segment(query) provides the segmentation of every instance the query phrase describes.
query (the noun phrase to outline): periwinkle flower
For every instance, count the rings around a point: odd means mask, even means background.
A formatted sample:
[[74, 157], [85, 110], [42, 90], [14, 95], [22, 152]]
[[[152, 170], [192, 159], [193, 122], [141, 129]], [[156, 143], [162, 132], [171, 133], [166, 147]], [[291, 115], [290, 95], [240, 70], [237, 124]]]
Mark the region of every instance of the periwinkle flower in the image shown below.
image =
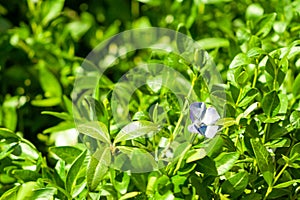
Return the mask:
[[192, 122], [192, 124], [188, 126], [188, 130], [193, 133], [199, 133], [204, 136], [208, 138], [213, 138], [216, 134], [218, 131], [219, 126], [215, 124], [220, 118], [220, 116], [215, 108], [213, 107], [206, 108], [206, 107], [205, 103], [201, 102], [195, 102], [190, 105], [190, 118]]

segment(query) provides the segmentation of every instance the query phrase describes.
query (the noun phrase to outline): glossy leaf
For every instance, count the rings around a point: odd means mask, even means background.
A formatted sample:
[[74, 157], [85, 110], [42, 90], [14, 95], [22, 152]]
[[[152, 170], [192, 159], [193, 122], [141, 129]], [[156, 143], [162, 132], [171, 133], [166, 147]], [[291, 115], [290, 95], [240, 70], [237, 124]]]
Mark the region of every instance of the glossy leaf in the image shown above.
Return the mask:
[[86, 122], [88, 123], [80, 124], [78, 127], [78, 131], [83, 134], [87, 135], [91, 137], [101, 141], [107, 144], [110, 144], [110, 137], [107, 128], [103, 123], [99, 122]]
[[61, 159], [63, 160], [67, 163], [71, 164], [82, 152], [81, 150], [75, 147], [67, 146], [61, 146], [59, 147], [52, 147], [50, 148], [50, 152], [52, 152]]
[[78, 177], [80, 169], [82, 168], [82, 165], [86, 156], [86, 151], [83, 151], [74, 161], [71, 166], [69, 170], [68, 171], [66, 179], [66, 186], [65, 186], [67, 191], [71, 194], [73, 194], [73, 192], [76, 186], [76, 181]]
[[246, 54], [241, 53], [237, 55], [236, 55], [229, 66], [230, 70], [231, 69], [241, 66], [250, 64], [250, 60]]
[[262, 174], [265, 180], [269, 186], [272, 185], [273, 179], [274, 170], [274, 166], [272, 160], [272, 159], [269, 153], [262, 143], [261, 143], [260, 139], [256, 138], [250, 140], [255, 156], [258, 167]]
[[222, 185], [222, 189], [223, 189], [225, 193], [230, 194], [232, 198], [236, 198], [235, 197], [240, 195], [244, 190], [247, 186], [249, 181], [249, 176], [247, 171], [243, 171], [236, 174], [235, 174], [227, 179]]
[[256, 35], [261, 37], [263, 38], [267, 36], [271, 30], [276, 17], [276, 13], [272, 13], [272, 14], [265, 15], [262, 17], [261, 18], [257, 24], [257, 30]]
[[273, 117], [277, 115], [279, 111], [280, 107], [280, 101], [276, 91], [272, 91], [268, 93], [264, 96], [264, 97], [262, 101], [262, 108], [267, 116], [269, 117]]
[[158, 125], [148, 121], [134, 121], [136, 122], [132, 122], [121, 129], [121, 130], [116, 137], [114, 141], [114, 145], [115, 144], [122, 141], [134, 139], [148, 134], [152, 134], [158, 131]]
[[106, 174], [110, 165], [111, 161], [111, 153], [109, 147], [104, 147], [106, 148], [100, 148], [92, 155], [91, 156], [90, 162], [89, 162], [87, 170], [87, 182], [90, 191], [94, 191], [102, 180], [103, 178]]
[[236, 152], [232, 152], [226, 153], [224, 152], [219, 155], [219, 156], [214, 159], [215, 161], [218, 174], [219, 175], [221, 175], [230, 170], [238, 159], [239, 158], [239, 154]]

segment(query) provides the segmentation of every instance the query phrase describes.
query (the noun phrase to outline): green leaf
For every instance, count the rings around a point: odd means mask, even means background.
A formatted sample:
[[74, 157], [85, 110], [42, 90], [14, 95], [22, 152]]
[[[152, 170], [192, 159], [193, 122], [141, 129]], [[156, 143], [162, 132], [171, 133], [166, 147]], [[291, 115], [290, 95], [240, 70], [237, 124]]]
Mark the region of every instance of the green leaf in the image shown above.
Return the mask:
[[228, 178], [222, 185], [222, 191], [224, 190], [225, 193], [230, 194], [232, 198], [235, 198], [241, 194], [247, 186], [249, 181], [249, 176], [247, 171], [242, 171]]
[[264, 11], [264, 10], [261, 6], [260, 4], [254, 3], [252, 4], [247, 7], [246, 14], [246, 18], [249, 19], [257, 18], [263, 15]]
[[277, 15], [276, 13], [271, 13], [273, 14], [270, 14], [262, 16], [256, 24], [257, 30], [255, 35], [262, 38], [266, 37], [268, 35], [272, 28]]
[[222, 152], [219, 156], [214, 159], [215, 161], [218, 174], [219, 175], [221, 175], [230, 170], [238, 159], [239, 157], [239, 153], [235, 152], [230, 152], [228, 153]]
[[261, 142], [259, 138], [251, 138], [250, 141], [255, 155], [256, 161], [257, 164], [259, 169], [263, 175], [264, 178], [268, 185], [271, 186], [273, 182], [274, 170], [273, 162], [271, 157], [269, 153], [265, 147]]
[[163, 85], [163, 79], [162, 75], [159, 75], [155, 76], [151, 76], [147, 77], [147, 78], [146, 82], [148, 86], [154, 93], [158, 93], [162, 87]]
[[39, 78], [41, 86], [43, 89], [45, 93], [45, 97], [49, 98], [52, 97], [61, 97], [62, 93], [62, 91], [61, 86], [59, 82], [52, 72], [50, 72], [47, 68], [44, 63], [42, 63], [39, 68]]
[[124, 194], [127, 192], [131, 177], [127, 172], [118, 173], [118, 171], [112, 170], [110, 172], [111, 178], [110, 176], [113, 185], [116, 190], [123, 195]]
[[134, 148], [130, 156], [131, 165], [132, 165], [136, 173], [139, 173], [152, 171], [157, 169], [157, 163], [152, 155], [148, 152], [146, 150]]
[[66, 162], [66, 163], [70, 164], [83, 152], [77, 148], [69, 146], [60, 146], [58, 147], [50, 147], [49, 151], [53, 153], [60, 158]]
[[291, 161], [300, 160], [300, 143], [298, 143], [294, 145], [291, 150], [290, 154], [289, 158], [290, 156], [290, 160], [291, 159], [293, 160]]
[[66, 30], [69, 30], [70, 34], [75, 41], [77, 41], [89, 30], [92, 25], [91, 21], [94, 20], [92, 15], [91, 17], [90, 14], [91, 13], [82, 13], [82, 17], [84, 16], [86, 19], [78, 21], [73, 21], [66, 25]]
[[276, 91], [271, 91], [264, 96], [262, 100], [262, 108], [265, 113], [269, 118], [272, 117], [276, 116], [278, 114], [280, 107], [280, 100], [278, 96]]
[[[252, 102], [258, 94], [258, 90], [255, 88], [249, 88], [245, 87], [243, 90], [243, 91], [241, 95], [241, 99], [238, 104], [239, 107], [249, 106], [247, 105]], [[248, 89], [245, 89], [246, 88]]]
[[73, 194], [74, 189], [75, 189], [77, 177], [78, 177], [80, 169], [81, 169], [83, 162], [86, 156], [86, 151], [85, 149], [76, 159], [72, 164], [69, 170], [68, 171], [66, 180], [66, 184], [65, 186], [68, 193]]
[[65, 131], [70, 129], [74, 129], [75, 125], [74, 126], [74, 122], [70, 121], [64, 121], [60, 123], [55, 126], [49, 128], [44, 130], [43, 133], [51, 133]]
[[0, 160], [1, 160], [5, 158], [11, 154], [15, 149], [15, 148], [19, 147], [19, 144], [14, 142], [10, 142], [8, 143], [7, 141], [6, 145], [3, 141], [3, 144], [0, 145], [1, 150], [0, 155]]
[[40, 113], [43, 114], [50, 115], [67, 121], [69, 120], [72, 120], [72, 118], [68, 113], [64, 112], [58, 112], [48, 111], [44, 111]]
[[17, 195], [18, 191], [21, 186], [19, 185], [16, 186], [8, 190], [3, 194], [2, 195], [0, 198], [0, 200], [15, 200], [17, 199]]
[[24, 181], [24, 182], [33, 181], [34, 181], [41, 177], [42, 176], [38, 173], [34, 171], [22, 169], [23, 170], [19, 169], [15, 169], [17, 170], [13, 170], [12, 173], [17, 179], [20, 179]]
[[201, 172], [205, 174], [205, 175], [209, 175], [216, 176], [218, 175], [218, 172], [216, 168], [216, 164], [213, 159], [210, 158], [206, 156], [202, 159], [198, 161], [197, 162], [198, 165], [197, 165], [196, 169]]
[[14, 138], [19, 140], [21, 138], [17, 135], [12, 131], [6, 128], [0, 128], [0, 137], [7, 138]]
[[293, 91], [293, 95], [295, 98], [299, 97], [300, 93], [300, 74], [298, 74], [294, 82], [293, 83], [293, 88], [292, 93]]
[[42, 9], [43, 19], [42, 21], [43, 25], [46, 25], [52, 20], [59, 15], [63, 8], [65, 0], [52, 0], [50, 1], [43, 1], [42, 5]]
[[229, 47], [229, 43], [228, 39], [222, 38], [204, 38], [206, 39], [202, 39], [198, 41], [197, 42], [201, 48], [206, 49], [210, 49], [224, 47]]
[[247, 52], [247, 56], [250, 58], [262, 55], [264, 55], [267, 53], [265, 51], [258, 47], [254, 47], [252, 48]]
[[285, 188], [290, 186], [296, 183], [300, 183], [300, 179], [296, 179], [292, 180], [278, 184], [273, 187], [274, 188]]
[[24, 200], [27, 199], [34, 199], [49, 200], [53, 200], [54, 198], [54, 196], [57, 191], [57, 189], [53, 187], [48, 187], [46, 188], [42, 188], [34, 189], [31, 194], [25, 197]]
[[106, 126], [102, 122], [98, 122], [92, 121], [94, 122], [89, 122], [82, 124], [80, 124], [77, 128], [77, 130], [81, 133], [85, 135], [87, 135], [91, 137], [101, 141], [107, 144], [109, 144], [111, 143], [110, 139], [110, 135], [109, 134]]
[[56, 106], [61, 103], [61, 98], [59, 97], [50, 97], [52, 98], [42, 99], [35, 99], [31, 101], [31, 103], [33, 106], [42, 107], [49, 107]]
[[100, 148], [92, 155], [88, 165], [87, 172], [87, 183], [90, 191], [94, 191], [97, 187], [103, 178], [106, 174], [110, 165], [111, 161], [111, 154], [109, 146], [104, 148]]
[[161, 4], [161, 1], [157, 0], [136, 0], [142, 3], [148, 4], [153, 6], [157, 6]]
[[[188, 38], [183, 36], [188, 35], [190, 35], [188, 28], [183, 24], [181, 24], [183, 23], [179, 24], [177, 28], [176, 39], [177, 48], [180, 54], [181, 53], [185, 53], [187, 50], [188, 49], [194, 45], [192, 43], [191, 45], [191, 40]], [[183, 34], [185, 35], [182, 35]]]
[[115, 144], [121, 141], [129, 140], [137, 138], [145, 135], [154, 133], [158, 131], [159, 129], [158, 125], [148, 121], [134, 121], [136, 122], [131, 122], [131, 123], [122, 128], [116, 137], [114, 141], [114, 145]]
[[11, 130], [15, 131], [17, 126], [18, 120], [17, 110], [17, 106], [11, 105], [11, 104], [16, 102], [17, 103], [16, 99], [12, 98], [11, 98], [7, 100], [3, 103], [2, 112], [3, 110], [3, 125], [7, 128]]
[[136, 192], [130, 192], [125, 194], [121, 196], [119, 200], [121, 200], [132, 199], [142, 193], [140, 192], [134, 191]]
[[246, 54], [242, 53], [238, 53], [240, 54], [236, 55], [229, 66], [230, 70], [231, 69], [244, 65], [247, 65], [251, 63], [251, 61]]
[[249, 76], [247, 72], [245, 71], [242, 72], [237, 76], [236, 81], [238, 84], [242, 86], [243, 85], [246, 83], [247, 83]]
[[289, 120], [293, 127], [297, 129], [300, 128], [300, 112], [298, 111], [293, 111], [290, 116], [289, 119]]
[[217, 135], [219, 136], [214, 137], [210, 142], [208, 142], [207, 146], [204, 147], [205, 151], [207, 152], [207, 156], [212, 158], [218, 155], [219, 155], [220, 152], [223, 146], [224, 142], [221, 136]]
[[201, 148], [202, 149], [194, 149], [189, 152], [190, 156], [189, 154], [186, 160], [186, 163], [195, 162], [193, 161], [199, 160], [203, 158], [207, 155], [205, 150]]
[[182, 192], [182, 189], [181, 189], [185, 182], [186, 182], [187, 178], [188, 177], [176, 175], [171, 177], [171, 182], [173, 183], [174, 187], [174, 193], [177, 193]]

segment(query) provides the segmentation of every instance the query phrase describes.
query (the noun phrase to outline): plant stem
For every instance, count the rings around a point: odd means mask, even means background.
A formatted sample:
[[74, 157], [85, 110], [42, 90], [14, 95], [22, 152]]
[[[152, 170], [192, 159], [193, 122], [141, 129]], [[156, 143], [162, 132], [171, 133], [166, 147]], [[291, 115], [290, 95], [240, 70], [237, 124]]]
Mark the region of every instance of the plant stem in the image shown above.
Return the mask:
[[173, 132], [172, 139], [174, 139], [177, 135], [178, 130], [180, 126], [182, 120], [184, 116], [185, 110], [188, 108], [186, 108], [188, 105], [188, 100], [193, 90], [195, 82], [197, 79], [196, 75], [195, 77], [194, 75], [190, 89], [184, 103], [183, 107], [181, 111], [181, 113], [176, 125], [174, 130]]
[[271, 193], [273, 188], [271, 187], [274, 186], [280, 177], [288, 166], [288, 163], [286, 163], [282, 169], [280, 171], [275, 177], [274, 182], [273, 180], [272, 186], [269, 186], [265, 196], [264, 199], [264, 200], [267, 199], [268, 195]]
[[258, 64], [256, 64], [254, 72], [254, 76], [253, 80], [252, 87], [255, 88], [258, 76]]
[[288, 164], [287, 162], [278, 174], [277, 174], [274, 180], [273, 184], [274, 186], [282, 174], [288, 166]]
[[269, 133], [268, 135], [269, 129], [269, 123], [266, 123], [264, 127], [264, 131], [262, 132], [264, 132], [263, 139], [263, 143], [265, 143], [269, 138]]

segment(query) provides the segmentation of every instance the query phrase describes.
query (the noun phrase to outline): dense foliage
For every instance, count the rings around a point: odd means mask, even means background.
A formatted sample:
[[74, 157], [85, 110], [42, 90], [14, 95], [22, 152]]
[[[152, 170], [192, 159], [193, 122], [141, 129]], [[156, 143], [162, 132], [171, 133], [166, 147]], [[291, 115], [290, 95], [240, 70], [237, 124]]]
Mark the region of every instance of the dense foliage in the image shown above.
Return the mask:
[[[300, 33], [300, 0], [240, 0], [236, 1], [226, 0], [106, 0], [100, 1], [88, 0], [83, 2], [72, 0], [12, 0], [0, 2], [0, 82], [0, 200], [19, 199], [169, 199], [300, 199]], [[158, 150], [161, 140], [170, 140], [180, 131], [189, 136], [190, 134], [181, 122], [189, 119], [188, 111], [189, 97], [185, 97], [186, 103], [179, 101], [174, 93], [167, 88], [153, 84], [153, 77], [149, 76], [147, 84], [137, 89], [130, 99], [129, 110], [133, 121], [120, 127], [112, 117], [111, 107], [112, 91], [121, 77], [139, 63], [161, 63], [172, 67], [190, 82], [199, 102], [204, 101], [209, 104], [209, 96], [197, 67], [184, 62], [180, 56], [167, 52], [157, 52], [147, 49], [130, 53], [105, 72], [98, 85], [101, 94], [87, 101], [85, 107], [87, 111], [93, 106], [97, 113], [97, 126], [89, 122], [81, 128], [79, 137], [74, 122], [75, 110], [72, 106], [71, 94], [76, 76], [85, 57], [97, 45], [112, 36], [125, 30], [146, 27], [162, 27], [180, 31], [194, 39], [212, 57], [223, 80], [219, 87], [225, 91], [226, 99], [221, 99], [226, 111], [219, 122], [222, 128], [215, 138], [209, 139], [197, 134], [191, 145], [177, 146], [177, 157], [165, 167], [141, 173], [133, 173], [124, 166], [110, 167], [111, 155], [117, 150], [126, 152], [128, 162], [132, 162], [137, 170], [142, 162], [151, 162], [151, 156], [140, 158], [139, 151]], [[153, 138], [136, 137], [145, 135], [159, 130]], [[95, 143], [97, 148], [91, 150], [86, 142]]]

